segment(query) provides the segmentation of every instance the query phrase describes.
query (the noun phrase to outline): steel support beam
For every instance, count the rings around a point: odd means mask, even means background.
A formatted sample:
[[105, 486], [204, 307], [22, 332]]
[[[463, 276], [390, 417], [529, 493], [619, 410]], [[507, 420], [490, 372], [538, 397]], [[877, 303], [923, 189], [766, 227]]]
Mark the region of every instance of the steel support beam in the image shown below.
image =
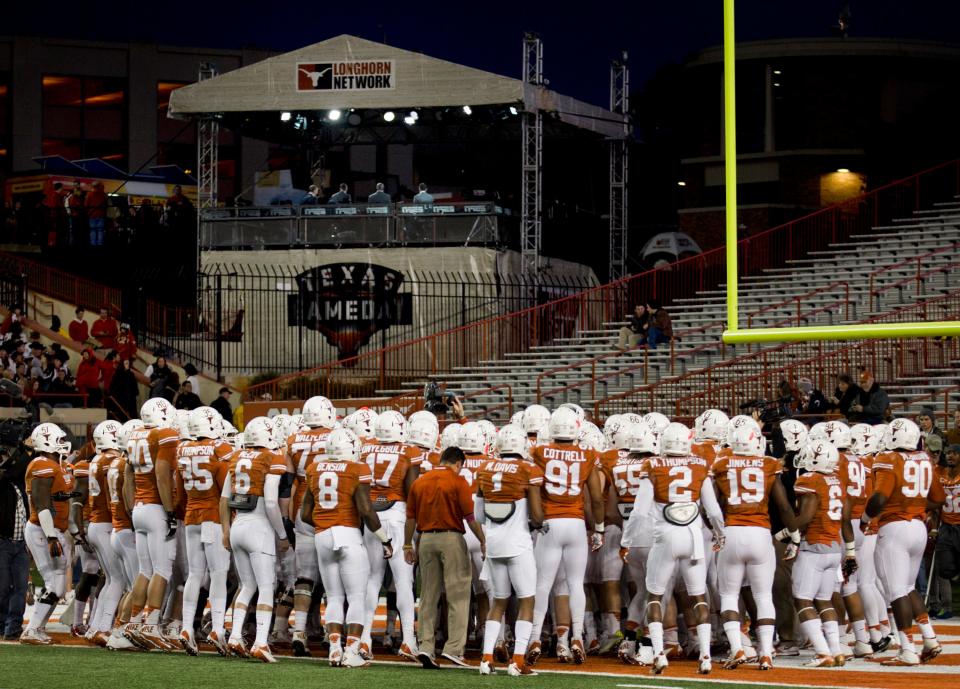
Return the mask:
[[[522, 159], [521, 238], [521, 261], [523, 274], [535, 280], [539, 274], [542, 230], [542, 161], [543, 129], [542, 112], [538, 109], [534, 112], [524, 112], [522, 116]], [[523, 44], [523, 84], [537, 88], [543, 84], [543, 52], [541, 39], [536, 34], [526, 33]]]
[[[608, 279], [612, 281], [618, 280], [628, 275], [628, 204], [627, 189], [629, 173], [629, 153], [627, 143], [629, 132], [629, 124], [625, 119], [622, 137], [610, 140], [609, 193], [609, 246]], [[610, 111], [627, 117], [629, 111], [629, 69], [627, 63], [627, 52], [623, 51], [621, 58], [612, 62], [610, 72]]]

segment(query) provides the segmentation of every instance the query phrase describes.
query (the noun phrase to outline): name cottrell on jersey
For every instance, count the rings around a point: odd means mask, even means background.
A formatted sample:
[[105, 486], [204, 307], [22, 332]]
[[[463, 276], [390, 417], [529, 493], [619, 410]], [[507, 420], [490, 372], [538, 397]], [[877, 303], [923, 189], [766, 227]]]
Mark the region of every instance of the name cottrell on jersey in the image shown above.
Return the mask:
[[544, 519], [563, 518], [584, 519], [584, 505], [583, 488], [594, 469], [599, 466], [599, 456], [595, 451], [568, 444], [549, 443], [545, 445], [534, 447], [530, 452], [531, 459], [543, 471], [544, 479], [542, 491]]
[[948, 475], [946, 467], [938, 466], [935, 470], [935, 478], [928, 499], [937, 504], [942, 504], [941, 521], [946, 524], [960, 525], [960, 474], [952, 478]]
[[112, 460], [107, 471], [107, 487], [112, 519], [112, 524], [114, 531], [132, 530], [132, 521], [123, 499], [123, 490], [125, 478], [126, 460], [122, 455], [117, 455]]
[[879, 516], [878, 522], [881, 527], [889, 522], [900, 521], [923, 520], [926, 510], [927, 498], [933, 483], [934, 465], [927, 452], [917, 451], [915, 452], [888, 452], [876, 455], [873, 465], [874, 490], [889, 497]]
[[234, 495], [250, 495], [263, 497], [266, 476], [271, 475], [283, 476], [286, 471], [286, 465], [284, 459], [279, 453], [267, 450], [252, 448], [234, 451], [230, 456], [229, 472], [232, 478], [231, 483], [231, 490]]
[[112, 521], [108, 481], [109, 466], [119, 456], [119, 452], [112, 450], [107, 450], [94, 456], [89, 463], [88, 474], [88, 494], [89, 522], [94, 523], [108, 523]]
[[512, 503], [526, 498], [528, 487], [533, 486], [542, 486], [544, 481], [543, 472], [535, 465], [511, 459], [498, 459], [485, 462], [476, 472], [476, 487], [482, 494], [485, 501], [491, 503]]
[[316, 533], [338, 526], [356, 528], [360, 527], [360, 516], [353, 496], [361, 484], [371, 485], [374, 479], [369, 466], [362, 462], [332, 461], [321, 461], [308, 467], [306, 480], [307, 486], [314, 499], [313, 520]]
[[286, 448], [295, 470], [297, 482], [292, 498], [294, 513], [298, 515], [306, 489], [306, 474], [308, 467], [323, 458], [326, 451], [326, 441], [331, 431], [325, 428], [310, 428], [300, 430], [288, 437]]
[[840, 542], [841, 524], [844, 502], [845, 487], [842, 477], [832, 474], [824, 474], [817, 472], [809, 472], [798, 477], [794, 488], [798, 496], [806, 494], [815, 494], [819, 500], [816, 513], [805, 529], [803, 540], [810, 545], [828, 545]]
[[650, 480], [654, 488], [654, 502], [662, 504], [693, 502], [699, 501], [703, 483], [709, 472], [707, 461], [700, 456], [682, 456], [647, 457], [640, 471], [639, 478]]
[[[38, 512], [32, 496], [32, 484], [35, 479], [52, 479], [50, 490], [51, 499], [54, 494], [66, 492], [73, 487], [73, 477], [64, 471], [57, 461], [44, 457], [38, 456], [31, 461], [27, 467], [25, 475], [25, 484], [30, 506], [29, 523], [39, 526]], [[51, 500], [51, 510], [55, 528], [61, 531], [67, 531], [68, 525], [69, 503], [65, 501], [58, 502]]]
[[207, 522], [220, 523], [219, 500], [229, 467], [228, 456], [234, 451], [233, 447], [224, 441], [212, 439], [181, 442], [177, 448], [178, 486], [182, 486], [186, 501], [184, 525], [197, 525]]
[[158, 462], [163, 461], [167, 463], [172, 484], [176, 463], [175, 451], [179, 440], [177, 430], [170, 428], [141, 428], [131, 432], [128, 438], [127, 447], [128, 461], [134, 472], [135, 490], [135, 504], [162, 504], [157, 484], [156, 467]]
[[725, 500], [725, 521], [727, 526], [749, 526], [770, 528], [769, 509], [769, 499], [772, 488], [783, 468], [782, 461], [769, 457], [742, 457], [735, 455], [720, 457], [713, 463], [710, 473], [718, 492]]
[[406, 501], [405, 480], [410, 466], [420, 466], [424, 455], [424, 450], [418, 447], [395, 443], [372, 441], [362, 446], [361, 462], [366, 464], [372, 477], [371, 501], [377, 504]]

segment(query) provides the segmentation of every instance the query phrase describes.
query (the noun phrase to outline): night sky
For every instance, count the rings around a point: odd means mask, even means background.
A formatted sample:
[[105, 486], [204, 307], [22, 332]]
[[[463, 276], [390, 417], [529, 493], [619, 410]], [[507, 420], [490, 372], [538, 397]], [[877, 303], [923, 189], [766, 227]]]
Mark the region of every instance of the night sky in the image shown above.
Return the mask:
[[[722, 0], [638, 0], [615, 2], [535, 2], [490, 0], [486, 2], [313, 2], [303, 3], [238, 0], [233, 2], [80, 3], [55, 0], [42, 3], [12, 3], [4, 11], [4, 33], [42, 35], [101, 40], [143, 41], [195, 46], [234, 48], [253, 46], [285, 51], [347, 33], [510, 76], [520, 76], [522, 31], [538, 31], [544, 40], [545, 73], [553, 89], [605, 105], [608, 98], [608, 62], [625, 47], [630, 53], [634, 89], [640, 87], [660, 66], [681, 61], [689, 53], [722, 41]], [[960, 3], [955, 0], [863, 0], [851, 3], [853, 37], [893, 37], [948, 41], [960, 41]], [[777, 38], [829, 36], [843, 2], [839, 0], [739, 0], [737, 7], [737, 37], [740, 41]]]

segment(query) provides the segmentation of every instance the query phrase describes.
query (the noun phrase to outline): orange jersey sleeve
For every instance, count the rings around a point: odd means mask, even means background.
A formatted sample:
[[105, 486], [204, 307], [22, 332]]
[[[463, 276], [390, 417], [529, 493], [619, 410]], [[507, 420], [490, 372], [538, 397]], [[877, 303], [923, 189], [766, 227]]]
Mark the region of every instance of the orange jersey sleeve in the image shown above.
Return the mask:
[[[71, 473], [75, 479], [89, 479], [89, 475], [90, 463], [89, 459], [84, 458], [73, 464], [71, 468]], [[88, 500], [83, 506], [82, 515], [85, 522], [90, 522], [90, 514], [89, 491], [88, 493]]]
[[693, 444], [692, 449], [693, 454], [706, 460], [709, 467], [715, 461], [718, 455], [717, 446], [714, 441], [707, 441], [705, 442]]
[[202, 439], [181, 443], [177, 450], [177, 465], [186, 499], [186, 507], [184, 521], [185, 525], [197, 525], [207, 521], [220, 523], [219, 504], [221, 492], [229, 466], [225, 459], [233, 450], [232, 446], [222, 440]]
[[701, 457], [692, 455], [682, 456], [647, 457], [640, 470], [639, 479], [648, 478], [654, 486], [654, 501], [663, 504], [699, 501], [701, 488], [709, 470], [706, 460]]
[[769, 499], [773, 485], [783, 468], [779, 460], [769, 457], [739, 457], [735, 455], [729, 455], [716, 460], [711, 469], [711, 475], [724, 504], [726, 526], [753, 526], [770, 528], [769, 511]]
[[925, 514], [928, 495], [933, 483], [934, 465], [927, 452], [888, 452], [877, 455], [873, 461], [874, 490], [889, 496], [878, 518], [879, 527], [894, 521], [922, 520]]
[[116, 455], [115, 451], [109, 451], [95, 455], [89, 464], [88, 473], [88, 499], [89, 519], [90, 523], [107, 523], [112, 521], [110, 506], [108, 484], [108, 475], [109, 467]]
[[960, 474], [951, 478], [945, 467], [937, 466], [935, 470], [935, 479], [928, 497], [932, 502], [942, 505], [941, 512], [941, 521], [947, 524], [960, 525]]
[[493, 503], [510, 503], [526, 498], [528, 488], [532, 486], [540, 488], [543, 484], [543, 473], [537, 466], [513, 459], [497, 459], [485, 462], [476, 472], [476, 486], [483, 495], [485, 501]]
[[313, 516], [315, 531], [319, 533], [335, 526], [360, 528], [360, 516], [353, 496], [360, 484], [370, 485], [374, 480], [369, 466], [362, 462], [337, 462], [324, 460], [310, 466], [307, 471], [307, 488], [311, 493], [314, 501]]
[[542, 492], [543, 506], [545, 519], [558, 518], [584, 518], [583, 488], [592, 472], [599, 464], [599, 457], [595, 451], [568, 444], [552, 443], [536, 447], [531, 450], [531, 458], [544, 474]]
[[805, 530], [803, 539], [810, 544], [831, 544], [840, 542], [841, 523], [844, 500], [844, 485], [836, 475], [827, 475], [816, 472], [810, 472], [798, 477], [794, 488], [798, 497], [811, 494], [816, 495], [818, 502], [817, 511]]
[[[52, 479], [50, 494], [65, 492], [69, 484], [59, 463], [48, 458], [42, 457], [37, 457], [28, 464], [25, 474], [25, 483], [30, 505], [29, 523], [39, 526], [38, 511], [32, 496], [33, 481], [40, 479]], [[51, 510], [55, 528], [62, 531], [66, 531], [68, 527], [69, 502], [59, 502], [51, 500]]]

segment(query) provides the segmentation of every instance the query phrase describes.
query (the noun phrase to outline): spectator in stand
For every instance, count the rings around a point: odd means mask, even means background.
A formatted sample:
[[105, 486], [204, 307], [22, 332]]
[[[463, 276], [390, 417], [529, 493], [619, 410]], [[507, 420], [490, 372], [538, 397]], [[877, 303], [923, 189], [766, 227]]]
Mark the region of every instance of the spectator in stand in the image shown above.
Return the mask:
[[862, 423], [877, 424], [882, 423], [889, 405], [889, 399], [887, 394], [876, 381], [872, 373], [864, 368], [860, 377], [860, 392], [856, 401], [850, 406], [850, 411], [854, 413], [853, 420]]
[[60, 347], [59, 343], [54, 343], [51, 346], [54, 351], [54, 360], [60, 362], [61, 366], [66, 372], [68, 378], [71, 378], [71, 370], [68, 364], [70, 357], [69, 352]]
[[936, 463], [942, 463], [944, 456], [944, 452], [946, 445], [946, 435], [943, 430], [936, 426], [936, 421], [935, 410], [929, 406], [924, 406], [917, 418], [917, 423], [920, 428], [923, 445], [923, 449], [927, 451]]
[[945, 440], [948, 445], [960, 445], [960, 409], [954, 410], [954, 427], [949, 429], [945, 433]]
[[198, 393], [200, 389], [199, 372], [195, 366], [189, 362], [183, 367], [186, 378], [185, 377], [185, 382], [189, 382], [191, 385], [191, 389], [194, 393]]
[[110, 315], [108, 309], [105, 307], [100, 309], [100, 318], [94, 322], [91, 331], [91, 336], [99, 342], [101, 348], [110, 349], [115, 349], [117, 345], [117, 339], [119, 332], [117, 321]]
[[68, 407], [83, 406], [83, 399], [76, 397], [77, 390], [71, 379], [67, 377], [65, 368], [57, 368], [56, 374], [47, 389], [45, 401], [52, 406]]
[[40, 208], [43, 219], [43, 225], [46, 230], [46, 244], [48, 248], [54, 248], [57, 244], [58, 231], [62, 224], [61, 219], [64, 213], [64, 191], [61, 183], [57, 182], [44, 192], [44, 199], [41, 204]]
[[182, 193], [182, 189], [180, 185], [176, 185], [172, 194], [167, 200], [166, 206], [167, 220], [167, 225], [176, 228], [182, 228], [188, 226], [192, 220], [193, 212], [193, 205], [187, 197]]
[[619, 332], [619, 338], [615, 348], [622, 350], [638, 346], [642, 342], [646, 341], [650, 317], [644, 304], [639, 304], [634, 306], [634, 311], [632, 315], [628, 316], [628, 326], [622, 327]]
[[98, 181], [93, 186], [93, 190], [86, 196], [85, 205], [89, 230], [90, 246], [103, 246], [108, 200], [102, 183]]
[[53, 315], [51, 318], [50, 330], [57, 334], [63, 336], [61, 337], [69, 338], [69, 334], [63, 329], [61, 320], [58, 315]]
[[666, 310], [662, 308], [661, 303], [657, 300], [649, 300], [647, 304], [647, 310], [649, 314], [649, 321], [647, 341], [648, 345], [651, 349], [655, 349], [658, 344], [671, 341], [673, 337], [672, 319]]
[[418, 193], [413, 198], [413, 203], [428, 205], [432, 205], [434, 201], [434, 197], [428, 192], [428, 186], [424, 183], [420, 183], [418, 186]]
[[30, 514], [24, 482], [24, 475], [30, 456], [18, 448], [0, 452], [0, 631], [5, 641], [17, 640], [22, 630], [30, 576], [30, 558], [26, 547], [24, 531]]
[[348, 191], [348, 185], [342, 182], [339, 186], [339, 191], [332, 195], [328, 200], [327, 204], [348, 204], [352, 203], [352, 198]]
[[113, 377], [119, 365], [116, 352], [112, 350], [105, 355], [103, 360], [99, 363], [102, 387], [105, 394], [109, 391]]
[[180, 409], [193, 410], [203, 405], [198, 395], [193, 392], [190, 380], [185, 380], [181, 385], [174, 403], [175, 409]]
[[115, 350], [119, 360], [128, 359], [136, 360], [138, 350], [137, 343], [128, 323], [122, 323], [119, 328], [119, 333], [116, 341]]
[[85, 203], [84, 194], [79, 180], [75, 180], [73, 189], [66, 200], [66, 205], [68, 224], [68, 242], [69, 246], [74, 246], [82, 235], [85, 216]]
[[138, 417], [138, 385], [131, 359], [122, 359], [119, 366], [113, 375], [108, 388], [114, 412], [117, 419], [123, 421]]
[[85, 345], [89, 337], [89, 326], [84, 317], [86, 313], [82, 307], [78, 307], [75, 312], [75, 319], [69, 323], [68, 330], [69, 338], [80, 345]]
[[77, 368], [75, 383], [77, 391], [87, 395], [87, 406], [94, 407], [101, 405], [101, 367], [92, 349], [86, 347], [81, 354], [81, 360]]
[[846, 418], [851, 418], [851, 406], [856, 402], [859, 397], [861, 390], [853, 381], [852, 377], [848, 374], [844, 373], [837, 376], [837, 385], [833, 395], [828, 400], [831, 405], [831, 409], [838, 412]]
[[179, 382], [178, 378], [172, 369], [168, 365], [165, 357], [161, 355], [157, 357], [156, 361], [149, 367], [146, 373], [150, 381], [150, 385], [151, 397], [163, 397], [172, 402], [176, 394]]
[[829, 402], [821, 391], [815, 387], [811, 379], [804, 377], [798, 380], [798, 388], [801, 396], [802, 408], [802, 414], [809, 416], [819, 416], [819, 418], [806, 420], [811, 424], [816, 423], [822, 420], [822, 415], [828, 413], [831, 407]]
[[18, 305], [10, 305], [8, 314], [0, 325], [0, 335], [6, 336], [10, 334], [13, 327], [14, 323], [19, 323], [23, 317], [22, 308]]
[[217, 398], [208, 405], [217, 410], [225, 420], [232, 422], [233, 416], [233, 411], [229, 401], [231, 394], [230, 388], [225, 387], [221, 387]]
[[368, 197], [367, 201], [368, 205], [386, 205], [390, 204], [392, 200], [389, 194], [385, 192], [384, 183], [377, 183], [375, 192], [371, 193]]
[[307, 194], [302, 197], [300, 201], [300, 205], [316, 205], [320, 203], [319, 194], [319, 187], [316, 185], [310, 185]]

